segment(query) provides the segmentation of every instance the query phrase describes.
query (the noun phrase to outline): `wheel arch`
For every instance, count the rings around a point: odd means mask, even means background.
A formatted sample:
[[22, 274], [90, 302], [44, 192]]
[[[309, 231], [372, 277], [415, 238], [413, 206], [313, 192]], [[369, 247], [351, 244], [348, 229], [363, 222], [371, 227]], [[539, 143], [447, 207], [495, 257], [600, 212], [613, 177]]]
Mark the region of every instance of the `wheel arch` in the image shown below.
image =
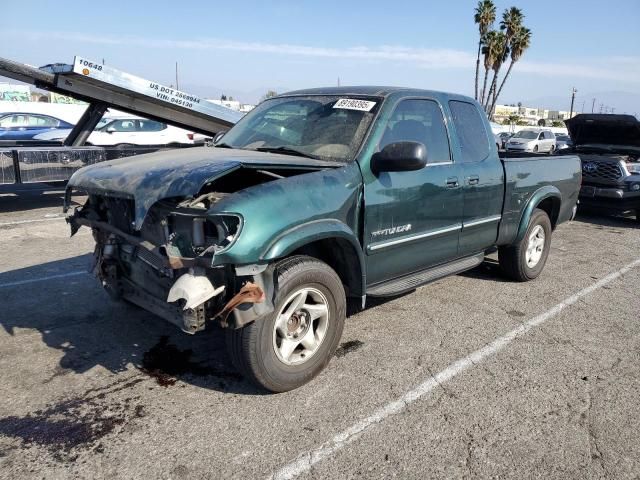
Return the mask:
[[554, 185], [547, 185], [537, 190], [532, 196], [524, 209], [520, 220], [517, 234], [514, 243], [522, 240], [527, 230], [531, 216], [536, 208], [538, 208], [546, 212], [551, 222], [552, 230], [556, 227], [560, 209], [562, 196], [559, 190]]
[[348, 226], [338, 220], [319, 220], [295, 227], [282, 233], [270, 244], [260, 260], [272, 261], [295, 255], [306, 255], [324, 262], [334, 269], [342, 281], [348, 296], [359, 297], [365, 295], [365, 287], [366, 283], [364, 255], [356, 236]]

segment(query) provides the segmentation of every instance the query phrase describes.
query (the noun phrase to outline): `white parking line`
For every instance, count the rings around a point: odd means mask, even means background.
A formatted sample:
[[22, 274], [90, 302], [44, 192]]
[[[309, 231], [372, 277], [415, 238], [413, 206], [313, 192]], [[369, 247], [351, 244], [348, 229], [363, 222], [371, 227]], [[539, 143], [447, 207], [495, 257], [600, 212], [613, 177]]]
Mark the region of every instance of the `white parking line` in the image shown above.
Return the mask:
[[66, 218], [63, 216], [59, 217], [49, 217], [37, 219], [22, 220], [10, 222], [4, 222], [0, 223], [0, 227], [24, 224], [42, 222], [56, 220], [63, 220]]
[[443, 370], [430, 377], [400, 398], [381, 407], [372, 414], [337, 435], [316, 449], [301, 454], [294, 460], [281, 468], [268, 478], [275, 480], [291, 479], [310, 470], [314, 465], [330, 457], [349, 444], [357, 440], [362, 434], [388, 418], [403, 411], [410, 405], [433, 390], [437, 386], [448, 381], [482, 361], [498, 353], [516, 339], [555, 316], [567, 307], [575, 303], [581, 298], [590, 294], [615, 280], [640, 264], [640, 257], [619, 270], [603, 278], [564, 300], [545, 312], [523, 323], [515, 329], [496, 339], [482, 348], [451, 364]]
[[45, 281], [76, 276], [90, 273], [86, 271], [74, 271], [70, 272], [42, 277], [35, 278], [11, 282], [0, 284], [0, 288], [11, 287], [28, 284], [32, 283]]

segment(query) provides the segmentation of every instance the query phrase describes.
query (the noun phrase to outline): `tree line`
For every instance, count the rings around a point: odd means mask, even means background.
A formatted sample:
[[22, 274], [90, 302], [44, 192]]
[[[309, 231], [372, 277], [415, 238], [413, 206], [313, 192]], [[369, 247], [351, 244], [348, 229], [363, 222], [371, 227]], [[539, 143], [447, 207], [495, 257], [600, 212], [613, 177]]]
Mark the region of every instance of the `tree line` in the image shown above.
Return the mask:
[[[510, 7], [504, 11], [498, 29], [493, 29], [496, 18], [496, 8], [491, 0], [480, 0], [477, 5], [474, 16], [474, 21], [478, 25], [479, 37], [475, 75], [475, 99], [482, 104], [489, 117], [493, 114], [500, 94], [510, 74], [515, 63], [521, 59], [524, 53], [530, 46], [532, 31], [523, 25], [524, 15], [520, 8]], [[482, 88], [479, 88], [480, 65], [481, 55], [483, 59], [484, 75]], [[499, 83], [499, 75], [502, 67], [509, 59], [510, 62], [506, 72]], [[492, 78], [487, 91], [487, 85], [490, 72], [492, 72]]]

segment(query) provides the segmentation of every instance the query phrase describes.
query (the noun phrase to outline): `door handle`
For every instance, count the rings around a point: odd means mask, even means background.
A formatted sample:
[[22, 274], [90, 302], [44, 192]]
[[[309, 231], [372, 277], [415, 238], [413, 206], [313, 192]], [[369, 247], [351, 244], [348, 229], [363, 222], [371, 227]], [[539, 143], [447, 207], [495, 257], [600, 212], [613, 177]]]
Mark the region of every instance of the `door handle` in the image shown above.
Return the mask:
[[477, 175], [472, 175], [468, 177], [467, 178], [466, 180], [468, 185], [477, 185], [479, 182], [479, 176]]
[[446, 187], [449, 188], [454, 188], [458, 187], [458, 178], [456, 177], [448, 177], [446, 181]]

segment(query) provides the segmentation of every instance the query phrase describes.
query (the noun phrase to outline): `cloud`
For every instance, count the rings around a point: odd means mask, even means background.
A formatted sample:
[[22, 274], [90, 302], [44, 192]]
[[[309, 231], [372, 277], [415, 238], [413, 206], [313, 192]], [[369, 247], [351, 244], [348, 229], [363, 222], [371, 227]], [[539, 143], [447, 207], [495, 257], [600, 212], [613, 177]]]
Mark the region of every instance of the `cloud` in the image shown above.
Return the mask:
[[[228, 51], [312, 58], [350, 59], [366, 61], [390, 61], [407, 64], [424, 69], [472, 69], [475, 64], [475, 54], [469, 51], [441, 48], [419, 48], [399, 46], [354, 46], [342, 48], [321, 47], [283, 43], [246, 42], [226, 39], [206, 38], [198, 38], [185, 40], [162, 39], [134, 36], [92, 35], [68, 32], [28, 32], [20, 31], [19, 36], [22, 40], [45, 41], [57, 40], [78, 43], [121, 46], [138, 46], [148, 48], [167, 48], [187, 50], [216, 51]], [[547, 77], [563, 77], [603, 79], [626, 83], [640, 83], [640, 57], [622, 57], [580, 59], [580, 62], [541, 62], [525, 60], [518, 62], [514, 68], [515, 72]], [[17, 32], [6, 31], [3, 34], [15, 39]]]

